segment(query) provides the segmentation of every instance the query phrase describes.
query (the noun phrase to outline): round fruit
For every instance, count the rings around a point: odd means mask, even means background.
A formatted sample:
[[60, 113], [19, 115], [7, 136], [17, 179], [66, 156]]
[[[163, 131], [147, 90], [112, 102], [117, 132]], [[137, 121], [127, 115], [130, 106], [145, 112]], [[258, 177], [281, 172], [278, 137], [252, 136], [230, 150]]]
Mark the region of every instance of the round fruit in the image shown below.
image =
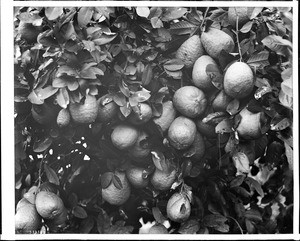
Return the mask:
[[196, 122], [197, 129], [200, 133], [209, 138], [216, 138], [217, 136], [217, 134], [215, 130], [215, 126], [210, 124], [204, 123], [202, 119], [198, 119]]
[[128, 118], [129, 122], [135, 125], [140, 125], [145, 123], [149, 121], [152, 117], [152, 111], [151, 106], [145, 103], [140, 103], [138, 107], [139, 108], [138, 112], [132, 111]]
[[198, 58], [204, 54], [204, 50], [201, 43], [200, 38], [198, 35], [193, 35], [193, 36], [186, 40], [178, 49], [176, 53], [176, 58], [182, 60], [185, 66], [188, 68], [192, 67], [195, 62]]
[[27, 204], [19, 206], [15, 215], [15, 231], [18, 233], [32, 233], [39, 230], [40, 229], [42, 224], [42, 220], [36, 209], [36, 206], [28, 202]]
[[166, 227], [163, 225], [159, 223], [158, 223], [154, 225], [149, 229], [149, 234], [167, 234], [169, 233]]
[[202, 114], [204, 111], [207, 105], [207, 100], [203, 91], [194, 86], [185, 86], [180, 88], [174, 93], [173, 100], [174, 107], [183, 115], [187, 117], [193, 118], [198, 116]]
[[126, 176], [129, 182], [136, 188], [145, 188], [147, 185], [148, 187], [149, 179], [147, 178], [143, 178], [143, 173], [145, 168], [134, 166], [130, 166], [126, 171]]
[[219, 59], [221, 51], [224, 50], [229, 53], [233, 51], [235, 45], [233, 39], [228, 34], [221, 30], [214, 28], [211, 27], [207, 32], [203, 32], [201, 36], [201, 42], [204, 48], [208, 54], [210, 56], [216, 60]]
[[150, 153], [151, 149], [149, 148], [149, 144], [147, 140], [149, 137], [149, 136], [146, 132], [142, 131], [140, 131], [139, 135], [134, 145], [130, 148], [129, 153], [133, 158], [143, 158], [147, 157]]
[[232, 97], [237, 99], [241, 99], [247, 96], [252, 92], [254, 85], [254, 77], [253, 73], [251, 69], [246, 63], [240, 62], [235, 62], [228, 68], [224, 76], [224, 89], [226, 94]]
[[121, 124], [117, 126], [116, 126], [111, 134], [111, 140], [114, 146], [121, 150], [127, 149], [133, 146], [136, 142], [139, 136], [139, 131], [133, 126], [125, 124]]
[[201, 134], [197, 131], [196, 134], [195, 139], [190, 148], [185, 152], [185, 156], [188, 157], [192, 156], [193, 158], [198, 159], [202, 157], [204, 155], [205, 151], [205, 145], [204, 140]]
[[176, 116], [176, 111], [173, 105], [173, 102], [171, 101], [167, 101], [162, 104], [162, 111], [161, 116], [153, 118], [153, 122], [160, 127], [163, 132], [167, 131], [169, 127], [174, 120]]
[[95, 121], [98, 114], [98, 104], [95, 96], [90, 95], [86, 95], [86, 96], [85, 100], [83, 104], [79, 103], [70, 103], [69, 106], [69, 110], [72, 117], [75, 123], [84, 124], [89, 124], [94, 122]]
[[247, 108], [244, 108], [240, 113], [241, 119], [236, 129], [240, 137], [246, 140], [256, 139], [262, 136], [261, 129], [261, 119], [263, 114], [262, 112], [254, 113], [250, 112]]
[[69, 125], [71, 118], [70, 113], [68, 109], [63, 109], [58, 113], [57, 120], [57, 125], [60, 127], [64, 127], [68, 125]]
[[116, 187], [113, 181], [112, 181], [106, 189], [102, 188], [102, 196], [103, 200], [104, 200], [112, 205], [116, 205], [119, 206], [123, 204], [128, 200], [130, 196], [131, 190], [129, 183], [126, 177], [125, 172], [119, 172], [117, 171], [113, 174], [115, 175], [120, 179], [122, 186], [122, 188], [120, 189]]
[[247, 13], [248, 9], [247, 7], [229, 7], [228, 12], [228, 18], [229, 24], [233, 26], [235, 28], [236, 26], [236, 22], [238, 16], [238, 26], [241, 27], [250, 20]]
[[28, 205], [29, 204], [33, 204], [31, 203], [30, 202], [27, 198], [24, 197], [17, 203], [16, 210], [17, 211], [24, 206]]
[[167, 215], [169, 219], [175, 222], [180, 222], [180, 223], [185, 221], [189, 218], [191, 211], [191, 206], [189, 201], [185, 194], [178, 193], [174, 193], [168, 201], [167, 206]]
[[39, 124], [44, 125], [49, 125], [53, 123], [53, 122], [56, 118], [57, 114], [56, 109], [52, 105], [45, 102], [41, 105], [32, 105], [32, 109], [31, 110], [32, 116], [36, 122], [37, 121]]
[[98, 112], [96, 120], [104, 123], [111, 121], [117, 114], [119, 109], [117, 104], [110, 98], [108, 94], [103, 96], [97, 101], [98, 103]]
[[156, 168], [151, 178], [151, 183], [156, 190], [165, 191], [170, 189], [172, 185], [175, 181], [177, 172], [176, 171], [175, 169], [169, 172], [165, 172], [160, 170]]
[[36, 196], [36, 207], [37, 211], [43, 218], [48, 219], [54, 219], [55, 217], [60, 215], [64, 210], [64, 204], [61, 198], [57, 195], [51, 192], [41, 191]]
[[214, 111], [219, 112], [217, 111], [226, 112], [227, 107], [230, 102], [232, 101], [232, 97], [228, 96], [225, 92], [224, 90], [221, 90], [215, 98], [212, 103], [212, 108], [213, 106]]
[[[215, 86], [212, 84], [210, 76], [207, 74], [206, 69], [208, 65], [214, 65], [214, 69], [219, 70], [219, 68], [217, 65], [217, 64], [213, 58], [208, 55], [202, 55], [201, 57], [197, 59], [193, 67], [192, 76], [192, 82], [194, 85], [202, 90], [206, 90], [209, 91], [215, 89]], [[220, 70], [219, 72], [218, 70], [219, 74], [221, 74]]]
[[68, 218], [67, 210], [65, 207], [62, 212], [63, 213], [61, 213], [53, 219], [45, 219], [45, 222], [49, 228], [50, 231], [52, 232], [57, 230], [66, 226], [66, 222]]
[[37, 37], [42, 31], [42, 27], [40, 26], [35, 26], [31, 23], [25, 23], [27, 22], [20, 21], [18, 28], [18, 34], [20, 34], [21, 39], [23, 39], [27, 41], [27, 43], [33, 43], [37, 41]]
[[192, 120], [188, 118], [183, 116], [179, 116], [174, 120], [169, 128], [168, 133], [168, 139], [171, 145], [178, 150], [182, 150], [187, 148], [192, 145], [195, 139], [196, 133], [196, 125]]

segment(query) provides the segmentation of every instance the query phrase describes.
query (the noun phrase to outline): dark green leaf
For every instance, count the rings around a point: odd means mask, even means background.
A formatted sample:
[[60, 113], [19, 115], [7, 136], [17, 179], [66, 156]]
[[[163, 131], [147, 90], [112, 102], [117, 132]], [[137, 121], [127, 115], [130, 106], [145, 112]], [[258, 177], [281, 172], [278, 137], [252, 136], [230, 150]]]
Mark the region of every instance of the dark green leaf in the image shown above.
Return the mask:
[[85, 69], [80, 71], [80, 76], [81, 78], [90, 79], [97, 79], [97, 75], [104, 75], [104, 72], [99, 68], [95, 67], [91, 67], [87, 69]]
[[57, 103], [63, 108], [66, 109], [70, 102], [68, 91], [67, 92], [66, 88], [60, 88], [56, 96]]
[[59, 179], [55, 171], [46, 164], [44, 164], [44, 170], [46, 174], [48, 181], [51, 183], [58, 185], [60, 184]]
[[247, 63], [248, 64], [251, 66], [258, 68], [262, 68], [266, 66], [270, 65], [269, 60], [269, 52], [267, 51], [264, 51], [260, 52], [251, 56], [248, 60]]
[[233, 179], [230, 183], [229, 185], [231, 188], [239, 186], [242, 184], [246, 177], [245, 175], [239, 175]]
[[105, 189], [111, 184], [113, 176], [113, 173], [111, 172], [107, 172], [102, 175], [101, 176], [101, 185], [103, 189]]
[[64, 66], [60, 66], [57, 71], [56, 73], [56, 77], [61, 77], [59, 76], [66, 75], [76, 77], [78, 77], [78, 74], [76, 70], [71, 67], [70, 67], [66, 65], [62, 65]]
[[262, 221], [262, 217], [259, 211], [254, 209], [249, 209], [251, 210], [247, 210], [245, 213], [245, 218], [249, 219], [250, 220], [255, 222], [259, 222]]
[[[202, 122], [205, 123], [209, 124], [213, 123], [212, 124], [216, 122], [215, 120], [214, 122], [215, 119], [222, 118], [222, 120], [228, 115], [224, 112], [214, 112], [209, 114], [204, 118], [203, 118]], [[218, 123], [220, 123], [219, 121]]]
[[37, 42], [42, 45], [46, 47], [58, 47], [59, 45], [57, 41], [54, 37], [53, 34], [53, 30], [48, 30], [44, 31], [45, 32], [39, 34], [37, 38]]
[[164, 169], [163, 164], [161, 163], [165, 162], [165, 157], [163, 153], [159, 151], [153, 151], [151, 152], [152, 156], [152, 159], [155, 166], [155, 167], [161, 171], [165, 170]]
[[233, 132], [233, 121], [231, 119], [227, 119], [227, 118], [223, 120], [215, 127], [215, 132], [218, 133], [222, 134], [225, 133], [229, 133]]
[[184, 66], [184, 62], [183, 64], [182, 60], [178, 59], [172, 59], [164, 63], [164, 66], [165, 70], [170, 71], [177, 71], [181, 70]]
[[159, 17], [152, 17], [150, 21], [151, 21], [151, 23], [152, 27], [157, 29], [162, 27], [164, 26], [163, 23]]
[[133, 226], [125, 226], [125, 221], [120, 220], [118, 221], [113, 225], [112, 225], [106, 233], [109, 234], [128, 234], [132, 233], [132, 232], [134, 228]]
[[37, 95], [35, 91], [36, 90], [32, 90], [32, 92], [27, 96], [29, 97], [27, 97], [29, 101], [33, 104], [35, 104], [40, 105], [44, 103], [44, 100], [41, 100]]
[[262, 197], [264, 197], [264, 192], [262, 188], [260, 183], [254, 179], [250, 177], [248, 177], [245, 179], [245, 183], [247, 183], [249, 185], [250, 189], [254, 190]]
[[55, 94], [58, 90], [58, 88], [54, 88], [53, 86], [47, 86], [47, 87], [40, 89], [36, 89], [35, 92], [36, 93], [38, 98], [42, 100], [46, 99]]
[[274, 124], [271, 124], [271, 130], [276, 131], [284, 130], [285, 129], [291, 125], [291, 123], [290, 119], [286, 118], [281, 119], [278, 123]]
[[162, 224], [167, 220], [163, 215], [158, 207], [153, 207], [152, 210], [152, 214], [154, 217], [155, 221]]
[[248, 233], [250, 234], [254, 234], [256, 229], [255, 228], [254, 224], [253, 223], [253, 222], [248, 219], [245, 219], [246, 228]]
[[88, 216], [85, 210], [85, 208], [84, 210], [81, 206], [77, 206], [73, 208], [72, 212], [74, 216], [78, 218], [83, 219], [87, 218]]
[[222, 76], [221, 72], [217, 66], [218, 65], [212, 64], [208, 64], [206, 67], [206, 74], [209, 76], [212, 83], [215, 87], [221, 90], [223, 87], [223, 74]]
[[253, 21], [249, 21], [245, 24], [244, 24], [240, 30], [240, 32], [244, 33], [248, 33], [251, 29], [253, 24]]
[[211, 16], [210, 14], [209, 19], [215, 22], [219, 22], [225, 19], [226, 17], [227, 19], [227, 11], [223, 10], [225, 9], [219, 8], [218, 9], [211, 11]]
[[234, 164], [237, 169], [237, 173], [241, 173], [239, 174], [245, 173], [249, 173], [250, 171], [249, 159], [248, 158], [246, 154], [242, 152], [235, 152], [232, 158]]
[[291, 55], [292, 47], [292, 43], [288, 40], [282, 38], [282, 37], [274, 35], [269, 35], [262, 40], [262, 43], [273, 51], [275, 51], [277, 54], [282, 55], [288, 57]]
[[147, 85], [152, 81], [153, 77], [153, 69], [151, 65], [149, 64], [147, 64], [143, 71], [142, 78], [142, 83], [145, 87]]
[[122, 92], [117, 92], [119, 93], [114, 93], [113, 95], [113, 99], [115, 103], [119, 106], [126, 106], [126, 98]]
[[167, 7], [166, 9], [165, 7], [161, 18], [163, 22], [164, 21], [169, 21], [183, 17], [186, 12], [187, 12], [187, 8], [177, 7]]
[[256, 7], [252, 8], [249, 8], [247, 14], [250, 19], [251, 20], [256, 17], [257, 17], [260, 12], [261, 14], [261, 10], [262, 11], [264, 7]]
[[187, 222], [181, 223], [181, 225], [178, 231], [181, 234], [195, 234], [199, 231], [200, 227], [200, 225], [198, 221], [194, 219], [188, 219], [190, 220], [185, 221]]
[[231, 116], [235, 115], [238, 111], [239, 110], [239, 106], [240, 104], [238, 99], [233, 99], [228, 105], [226, 108], [226, 110]]
[[51, 146], [52, 142], [53, 141], [51, 137], [47, 136], [46, 136], [42, 139], [38, 140], [34, 142], [33, 149], [34, 152], [42, 152], [46, 150]]
[[131, 104], [130, 106], [128, 102], [127, 104], [124, 104], [126, 105], [120, 107], [120, 110], [124, 117], [127, 117], [131, 114], [132, 110]]
[[140, 103], [140, 102], [144, 102], [148, 100], [151, 96], [151, 95], [148, 91], [144, 90], [140, 90], [142, 91], [138, 91], [134, 93], [131, 97], [135, 99]]
[[93, 229], [94, 225], [95, 222], [93, 217], [91, 216], [89, 216], [83, 220], [82, 221], [80, 224], [79, 229], [79, 233], [91, 233], [89, 232]]
[[122, 183], [120, 179], [117, 175], [113, 175], [113, 178], [112, 179], [113, 183], [116, 188], [121, 190], [123, 187]]
[[117, 33], [103, 33], [99, 38], [95, 39], [93, 39], [93, 42], [97, 45], [103, 45], [108, 43], [115, 39], [117, 37]]
[[79, 27], [82, 28], [86, 27], [87, 25], [91, 20], [94, 12], [94, 8], [92, 7], [81, 7], [78, 13], [78, 17], [77, 18]]
[[46, 7], [45, 10], [45, 14], [48, 19], [49, 20], [51, 21], [57, 19], [62, 13], [63, 15], [63, 8], [61, 7]]
[[229, 232], [229, 225], [225, 223], [227, 220], [227, 218], [221, 215], [217, 214], [213, 214], [205, 216], [203, 220], [203, 224], [204, 226], [214, 228], [216, 230], [224, 233]]
[[197, 26], [187, 21], [179, 21], [181, 22], [174, 23], [170, 25], [170, 30], [172, 34], [182, 35], [186, 34], [190, 34]]

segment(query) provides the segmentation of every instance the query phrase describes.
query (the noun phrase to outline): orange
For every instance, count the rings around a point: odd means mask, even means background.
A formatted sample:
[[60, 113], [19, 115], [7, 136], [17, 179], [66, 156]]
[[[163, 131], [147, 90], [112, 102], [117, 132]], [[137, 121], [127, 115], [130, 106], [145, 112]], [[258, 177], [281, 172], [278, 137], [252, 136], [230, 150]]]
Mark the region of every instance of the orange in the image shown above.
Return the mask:
[[139, 130], [133, 126], [126, 124], [118, 124], [120, 125], [116, 126], [111, 134], [111, 140], [114, 146], [121, 150], [127, 149], [133, 146], [136, 142], [139, 136]]
[[166, 227], [163, 225], [159, 223], [158, 223], [154, 225], [149, 229], [149, 234], [169, 234], [169, 233]]
[[143, 178], [143, 172], [145, 168], [140, 167], [136, 166], [130, 166], [126, 171], [126, 176], [129, 182], [136, 188], [145, 188], [147, 185], [148, 187], [149, 179], [150, 178]]
[[140, 130], [139, 135], [134, 145], [130, 148], [129, 152], [130, 156], [131, 156], [136, 159], [137, 158], [143, 158], [147, 157], [150, 153], [151, 150], [147, 138], [148, 140], [149, 136], [145, 131], [141, 131]]
[[138, 111], [137, 112], [133, 111], [131, 113], [128, 117], [128, 121], [133, 124], [136, 125], [140, 125], [144, 124], [149, 121], [152, 117], [152, 110], [149, 104], [145, 103], [139, 103], [138, 107]]
[[174, 193], [168, 201], [167, 206], [167, 215], [169, 219], [175, 222], [179, 222], [180, 223], [185, 221], [189, 218], [191, 211], [191, 206], [189, 201], [186, 195], [179, 193]]
[[212, 104], [212, 106], [215, 112], [226, 112], [227, 107], [230, 102], [232, 101], [232, 97], [228, 96], [223, 89], [217, 95], [213, 101]]
[[119, 108], [117, 104], [112, 100], [108, 94], [107, 94], [103, 96], [97, 101], [98, 103], [98, 108], [97, 121], [105, 123], [110, 121], [117, 115]]
[[165, 172], [160, 170], [156, 168], [151, 178], [151, 183], [156, 190], [165, 191], [170, 189], [172, 185], [175, 181], [177, 173], [178, 172], [174, 169], [168, 172]]

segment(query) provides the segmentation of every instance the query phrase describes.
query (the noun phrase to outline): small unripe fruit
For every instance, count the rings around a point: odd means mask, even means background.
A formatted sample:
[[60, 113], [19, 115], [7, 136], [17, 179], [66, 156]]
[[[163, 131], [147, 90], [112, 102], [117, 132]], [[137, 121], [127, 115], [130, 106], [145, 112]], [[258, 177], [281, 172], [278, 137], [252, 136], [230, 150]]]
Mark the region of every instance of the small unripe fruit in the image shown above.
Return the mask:
[[58, 113], [57, 120], [57, 125], [60, 127], [64, 127], [68, 125], [69, 125], [71, 118], [70, 114], [68, 109], [63, 109]]
[[136, 142], [139, 136], [139, 130], [133, 126], [125, 124], [121, 124], [117, 126], [116, 126], [111, 134], [111, 140], [114, 146], [121, 150], [124, 150], [129, 148], [133, 146]]

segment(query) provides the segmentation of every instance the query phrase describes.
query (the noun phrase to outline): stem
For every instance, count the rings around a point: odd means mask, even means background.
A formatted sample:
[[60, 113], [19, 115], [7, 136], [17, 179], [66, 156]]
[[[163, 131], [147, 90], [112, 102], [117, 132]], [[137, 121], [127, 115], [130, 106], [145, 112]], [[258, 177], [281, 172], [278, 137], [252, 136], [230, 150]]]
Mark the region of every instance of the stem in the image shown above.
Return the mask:
[[40, 163], [40, 165], [38, 175], [38, 187], [40, 187], [41, 183], [42, 179], [41, 181], [42, 173], [42, 168], [46, 154], [47, 150], [46, 149], [43, 153], [43, 157]]
[[240, 57], [239, 61], [242, 62], [242, 56], [241, 49], [239, 41], [239, 37], [238, 35], [239, 31], [238, 22], [239, 18], [237, 13], [236, 8], [235, 9], [234, 7], [237, 18], [236, 19], [236, 30], [235, 32], [237, 40], [238, 49]]
[[199, 28], [202, 33], [202, 27], [205, 21], [205, 19], [208, 13], [210, 7], [207, 7], [203, 17], [203, 21], [202, 21], [200, 26], [199, 27]]

